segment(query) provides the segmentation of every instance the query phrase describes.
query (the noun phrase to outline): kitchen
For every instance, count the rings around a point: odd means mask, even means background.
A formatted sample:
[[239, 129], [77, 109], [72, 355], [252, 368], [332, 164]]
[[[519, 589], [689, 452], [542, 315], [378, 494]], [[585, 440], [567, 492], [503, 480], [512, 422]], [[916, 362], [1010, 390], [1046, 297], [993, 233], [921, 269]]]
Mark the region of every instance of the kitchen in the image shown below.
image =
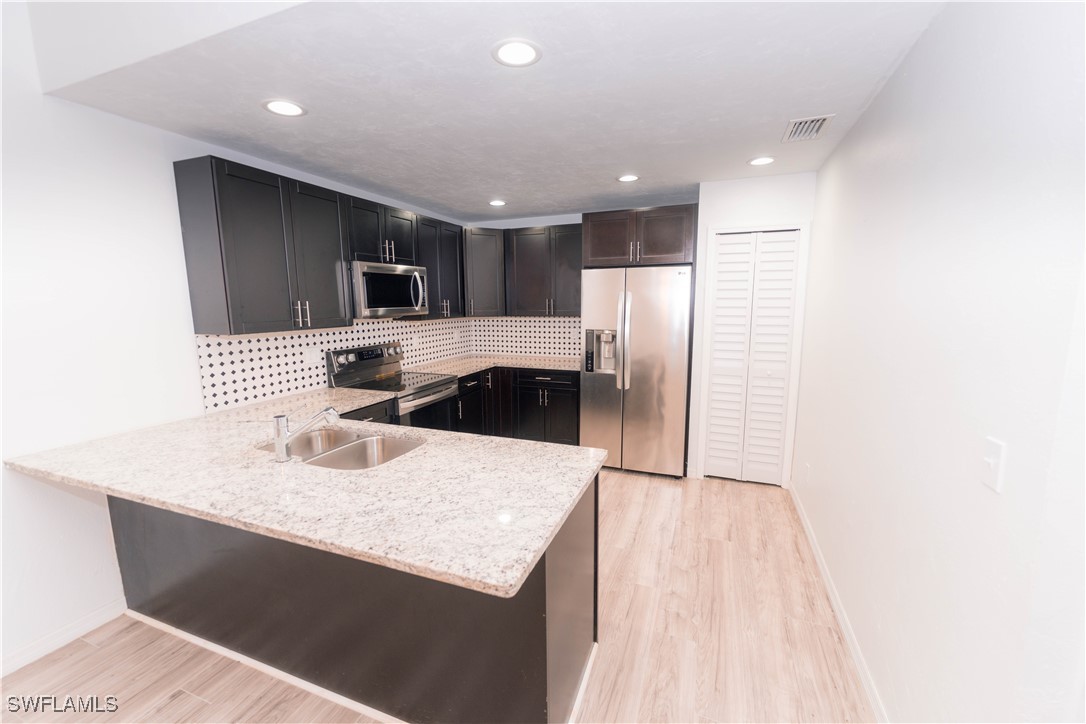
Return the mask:
[[[525, 315], [471, 314], [471, 296], [438, 294], [429, 311], [451, 315], [422, 321], [375, 319], [282, 334], [278, 331], [200, 331], [180, 221], [173, 163], [210, 156], [440, 223], [500, 232], [489, 239], [495, 254], [511, 249], [513, 230], [552, 229], [586, 222], [593, 213], [697, 204], [692, 260], [689, 444], [684, 451], [687, 479], [659, 479], [659, 489], [605, 468], [600, 476], [601, 500], [609, 487], [645, 497], [627, 501], [648, 529], [628, 521], [617, 525], [609, 541], [606, 532], [613, 509], [601, 504], [600, 611], [609, 599], [630, 615], [632, 660], [610, 653], [603, 619], [593, 670], [612, 676], [613, 704], [597, 701], [596, 717], [617, 720], [684, 719], [683, 710], [662, 694], [655, 705], [634, 691], [656, 685], [641, 663], [656, 639], [639, 633], [658, 629], [676, 607], [656, 598], [652, 557], [665, 561], [689, 545], [719, 574], [746, 560], [736, 554], [755, 524], [724, 521], [736, 503], [758, 493], [748, 483], [721, 483], [704, 469], [708, 262], [746, 242], [757, 255], [762, 233], [799, 228], [798, 248], [806, 250], [806, 287], [795, 290], [798, 331], [789, 372], [799, 377], [789, 399], [794, 448], [780, 471], [785, 517], [793, 523], [824, 601], [833, 601], [826, 621], [836, 629], [835, 655], [857, 668], [861, 698], [870, 700], [852, 711], [856, 719], [993, 718], [986, 701], [1021, 718], [1074, 718], [1074, 697], [1060, 676], [1041, 678], [1045, 661], [1071, 662], [1060, 670], [1074, 682], [1075, 636], [1056, 637], [1067, 644], [1042, 645], [1047, 624], [1081, 629], [1081, 614], [1046, 616], [1041, 600], [1075, 601], [1074, 549], [1060, 541], [1082, 537], [1071, 491], [1081, 444], [1076, 439], [1075, 294], [1081, 276], [1081, 92], [1061, 64], [1082, 39], [1061, 19], [1082, 9], [1075, 5], [1000, 9], [985, 5], [912, 10], [912, 26], [890, 5], [881, 14], [868, 5], [852, 20], [879, 28], [884, 63], [855, 89], [848, 108], [818, 108], [773, 122], [772, 150], [780, 159], [767, 169], [746, 165], [768, 145], [740, 149], [735, 172], [698, 171], [698, 184], [675, 197], [642, 171], [642, 180], [618, 182], [632, 168], [615, 168], [607, 178], [609, 199], [534, 214], [484, 208], [491, 199], [522, 209], [548, 172], [585, 199], [594, 187], [577, 191], [583, 173], [539, 168], [538, 177], [498, 183], [474, 163], [460, 165], [473, 187], [437, 178], [427, 167], [390, 168], [386, 157], [372, 168], [388, 168], [388, 187], [373, 189], [301, 170], [310, 162], [247, 148], [240, 138], [215, 145], [201, 138], [198, 117], [189, 116], [191, 137], [168, 123], [118, 119], [135, 114], [123, 87], [146, 89], [162, 75], [116, 41], [112, 67], [80, 68], [93, 54], [81, 55], [65, 32], [74, 19], [92, 23], [95, 9], [4, 4], [4, 461], [166, 423], [279, 405], [292, 394], [358, 394], [327, 387], [326, 353], [400, 343], [403, 368], [463, 378], [492, 369], [536, 400], [551, 398], [541, 381], [517, 385], [519, 370], [565, 372], [534, 362], [532, 368], [504, 364], [511, 357], [574, 358], [582, 416], [589, 374], [583, 369], [586, 330], [623, 332], [617, 308], [614, 322], [549, 312], [561, 296], [553, 291]], [[114, 536], [105, 497], [4, 470], [4, 676], [68, 645], [126, 610]], [[1030, 50], [1015, 46], [1000, 81], [1050, 110], [1038, 132], [1038, 152], [1046, 143], [1066, 143], [1036, 170], [1017, 155], [1018, 147], [989, 148], [959, 169], [939, 159], [977, 118], [987, 118], [1002, 88], [974, 81], [986, 73], [951, 49], [968, 42], [990, 66], [992, 48], [1018, 32], [1057, 34]], [[782, 641], [756, 648], [791, 683], [773, 698], [786, 709], [763, 709], [773, 678], [761, 680], [723, 669], [718, 680], [691, 684], [695, 695], [738, 687], [755, 701], [747, 709], [730, 699], [701, 714], [710, 719], [800, 718], [788, 703], [818, 699], [818, 691], [790, 689], [800, 684], [781, 659]], [[1035, 262], [1014, 255], [1004, 229], [1040, 229], [1031, 244], [1050, 244], [1050, 258], [1061, 260], [1013, 288], [988, 286], [959, 266], [975, 256], [978, 225], [1000, 242], [985, 252], [994, 279]], [[300, 119], [276, 118], [258, 105], [285, 90], [261, 90], [252, 121], [272, 145], [288, 148], [294, 121], [310, 122], [312, 140], [301, 139], [320, 159], [316, 146], [328, 131], [316, 108]], [[905, 134], [884, 137], [917, 144], [920, 171], [897, 155], [896, 146], [879, 146], [886, 155], [882, 170], [864, 166], [864, 151], [904, 114], [925, 131], [922, 142]], [[989, 434], [1009, 442], [1008, 467], [1000, 491], [975, 483], [969, 467]], [[838, 112], [827, 130], [835, 152], [823, 140], [780, 145], [780, 135], [791, 117]], [[707, 533], [690, 542], [660, 504], [673, 499], [706, 517]], [[479, 195], [480, 211], [440, 214], [423, 202], [428, 195], [436, 206], [446, 185]], [[884, 250], [838, 240], [865, 234], [851, 213], [861, 202], [889, 240]], [[505, 69], [490, 57], [490, 44], [480, 54], [497, 72], [544, 73], [561, 65], [561, 46], [539, 39], [544, 56], [529, 68]], [[904, 223], [901, 206], [855, 173], [876, 174], [876, 182], [897, 184], [913, 195], [907, 205], [931, 212]], [[680, 682], [702, 670], [701, 649], [662, 647]], [[1011, 580], [1012, 597], [991, 599], [979, 624], [956, 606], [933, 603], [959, 600], [970, 611], [997, 580]], [[862, 486], [861, 480], [915, 480], [921, 461], [939, 461], [929, 486]], [[276, 16], [242, 18], [243, 9], [221, 10], [242, 34], [277, 23]], [[438, 363], [477, 355], [496, 358], [490, 367], [470, 371], [432, 369]], [[545, 445], [566, 456], [577, 448], [495, 435], [470, 438], [486, 445]], [[1030, 490], [1018, 485], [1030, 459], [1046, 461], [1046, 485]], [[989, 549], [956, 546], [949, 519], [970, 521], [972, 540], [989, 541]], [[490, 292], [526, 287], [508, 282], [508, 257], [501, 265], [471, 267], [492, 272]], [[930, 97], [965, 94], [960, 117], [926, 104]], [[936, 430], [925, 431], [920, 403], [949, 405]], [[966, 312], [955, 286], [966, 282], [990, 307]], [[922, 539], [939, 553], [920, 570], [908, 555]], [[1006, 410], [969, 423], [995, 389]], [[862, 271], [872, 255], [893, 272], [882, 283]], [[939, 688], [926, 672], [932, 656], [941, 657], [943, 679], [958, 687]], [[978, 185], [960, 210], [939, 193]], [[916, 299], [910, 319], [901, 300], [908, 290], [927, 288], [931, 299]], [[1026, 341], [1031, 355], [1002, 345], [988, 332], [1002, 327], [1004, 339]], [[186, 118], [159, 98], [139, 112]], [[420, 20], [393, 5], [373, 22]], [[284, 409], [292, 429], [320, 409]], [[960, 248], [917, 241], [955, 231]], [[1010, 70], [1016, 62], [1049, 80], [1027, 82]], [[932, 599], [918, 601], [900, 585], [931, 586]], [[628, 559], [633, 580], [611, 581], [607, 576]], [[223, 366], [213, 357], [232, 341], [234, 365]], [[384, 464], [386, 470], [420, 457], [425, 446]], [[1021, 110], [999, 122], [1042, 124]], [[1028, 530], [1045, 531], [1034, 545], [1015, 545]], [[262, 444], [272, 440], [271, 414], [261, 419]], [[1000, 656], [980, 655], [997, 630]], [[588, 5], [585, 20], [599, 23], [604, 8]], [[765, 502], [750, 499], [755, 520], [768, 514]], [[1022, 692], [1055, 689], [1045, 704]], [[320, 12], [305, 5], [281, 11], [278, 23], [292, 13]], [[641, 559], [655, 535], [670, 540]], [[287, 321], [306, 317], [287, 299]], [[181, 27], [171, 41], [183, 55], [186, 44]], [[1025, 320], [1022, 310], [1035, 310], [1045, 325]], [[213, 93], [238, 94], [226, 80]], [[687, 641], [686, 634], [669, 633], [664, 643]], [[971, 680], [962, 673], [978, 666], [986, 673]], [[481, 138], [497, 126], [477, 121]], [[79, 595], [59, 595], [56, 580]], [[922, 630], [961, 631], [939, 638]], [[86, 106], [121, 104], [105, 113]], [[506, 30], [492, 40], [529, 33]], [[391, 141], [382, 153], [405, 152]], [[230, 30], [215, 37], [227, 49]], [[900, 440], [926, 449], [896, 448]]]

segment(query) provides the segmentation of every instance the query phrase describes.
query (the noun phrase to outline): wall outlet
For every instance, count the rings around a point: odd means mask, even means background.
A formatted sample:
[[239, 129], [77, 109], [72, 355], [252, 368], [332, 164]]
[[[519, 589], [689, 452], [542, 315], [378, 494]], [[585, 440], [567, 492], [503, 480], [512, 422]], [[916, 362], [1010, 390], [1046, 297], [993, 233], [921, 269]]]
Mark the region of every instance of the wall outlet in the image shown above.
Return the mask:
[[325, 362], [325, 354], [323, 350], [318, 347], [308, 347], [303, 350], [303, 363], [310, 366], [323, 366]]
[[998, 493], [1002, 493], [1004, 479], [1005, 455], [1006, 447], [1005, 443], [992, 437], [986, 437], [982, 462], [982, 483]]

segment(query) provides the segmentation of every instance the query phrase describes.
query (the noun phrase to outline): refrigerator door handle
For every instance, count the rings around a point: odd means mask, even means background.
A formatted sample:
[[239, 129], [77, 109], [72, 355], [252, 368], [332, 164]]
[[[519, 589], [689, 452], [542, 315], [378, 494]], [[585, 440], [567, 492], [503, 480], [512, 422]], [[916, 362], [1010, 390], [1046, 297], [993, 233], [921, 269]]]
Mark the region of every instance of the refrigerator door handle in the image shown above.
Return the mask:
[[624, 319], [624, 302], [625, 294], [621, 292], [618, 296], [617, 306], [616, 329], [616, 338], [615, 342], [616, 356], [615, 384], [617, 389], [623, 390], [623, 379], [625, 363], [623, 319]]
[[632, 292], [627, 291], [625, 294], [625, 317], [623, 327], [623, 365], [624, 389], [630, 390], [632, 360], [631, 339], [631, 322]]

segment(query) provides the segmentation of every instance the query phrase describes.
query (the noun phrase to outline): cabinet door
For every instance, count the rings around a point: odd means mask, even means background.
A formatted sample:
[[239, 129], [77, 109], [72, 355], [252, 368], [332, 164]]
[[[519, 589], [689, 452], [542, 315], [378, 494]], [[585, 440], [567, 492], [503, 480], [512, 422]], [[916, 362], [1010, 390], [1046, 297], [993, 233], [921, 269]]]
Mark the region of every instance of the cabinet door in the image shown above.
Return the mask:
[[690, 263], [693, 259], [695, 205], [682, 205], [655, 208], [637, 212], [637, 227], [635, 256], [638, 264], [647, 265], [679, 263]]
[[546, 409], [543, 403], [543, 388], [518, 385], [514, 387], [515, 432], [514, 436], [519, 439], [546, 441]]
[[388, 252], [386, 256], [386, 262], [405, 265], [415, 265], [416, 256], [415, 247], [417, 216], [413, 212], [386, 207], [382, 208], [384, 238], [389, 242]]
[[457, 431], [462, 432], [480, 434], [485, 434], [484, 390], [480, 388], [476, 388], [471, 391], [460, 395], [457, 401]]
[[562, 389], [548, 389], [544, 389], [545, 414], [545, 440], [549, 442], [575, 445], [579, 444], [578, 424], [579, 420], [578, 407], [578, 394], [576, 390]]
[[582, 232], [582, 225], [576, 224], [551, 227], [553, 261], [552, 266], [553, 273], [552, 314], [562, 316], [579, 316], [581, 311]]
[[484, 393], [486, 397], [486, 421], [488, 434], [497, 436], [508, 437], [514, 437], [514, 430], [513, 369], [499, 367], [484, 371], [482, 375], [484, 383]]
[[547, 227], [536, 227], [510, 230], [505, 231], [506, 243], [506, 293], [508, 314], [515, 316], [548, 316], [553, 290], [552, 257], [550, 231]]
[[442, 259], [440, 247], [441, 228], [442, 222], [420, 216], [417, 220], [417, 230], [416, 261], [417, 265], [427, 268], [426, 296], [429, 313], [425, 318], [431, 319], [445, 317], [442, 301], [443, 296], [442, 282]]
[[347, 239], [341, 225], [339, 195], [329, 190], [295, 181], [288, 181], [291, 225], [298, 282], [298, 298], [302, 303], [305, 315], [304, 326], [315, 328], [350, 325], [352, 321], [350, 302]]
[[442, 298], [446, 301], [447, 317], [464, 317], [462, 282], [463, 276], [463, 260], [462, 227], [452, 224], [441, 222], [439, 242], [441, 264], [440, 268], [440, 289]]
[[352, 259], [358, 261], [385, 262], [385, 239], [382, 216], [382, 206], [376, 203], [353, 197], [343, 197], [347, 210], [347, 221], [349, 244]]
[[464, 247], [465, 269], [465, 303], [467, 316], [501, 316], [505, 314], [505, 292], [503, 234], [502, 230], [473, 228], [465, 230]]
[[636, 211], [614, 211], [588, 214], [583, 214], [583, 232], [584, 236], [583, 255], [583, 267], [593, 267], [628, 266], [634, 262], [634, 245], [636, 234]]
[[297, 292], [292, 245], [286, 225], [284, 180], [274, 174], [219, 159], [213, 159], [215, 173], [231, 334], [289, 330], [295, 327]]

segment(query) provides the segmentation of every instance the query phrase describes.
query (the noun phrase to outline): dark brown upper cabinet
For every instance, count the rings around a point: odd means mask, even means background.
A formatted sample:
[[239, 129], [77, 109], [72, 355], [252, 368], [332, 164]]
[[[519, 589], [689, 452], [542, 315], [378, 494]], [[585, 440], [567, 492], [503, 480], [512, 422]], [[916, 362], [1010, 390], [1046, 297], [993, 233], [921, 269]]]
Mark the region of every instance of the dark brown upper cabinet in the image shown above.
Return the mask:
[[464, 316], [462, 284], [463, 272], [462, 228], [454, 224], [419, 216], [417, 220], [417, 264], [427, 268], [427, 301], [429, 310], [428, 319], [459, 317]]
[[468, 228], [464, 230], [464, 300], [466, 316], [502, 316], [506, 314], [505, 286], [505, 272], [503, 231], [498, 229]]
[[583, 214], [584, 239], [583, 248], [583, 266], [588, 267], [607, 267], [688, 263], [693, 262], [697, 204]]
[[412, 212], [393, 208], [360, 198], [344, 196], [342, 202], [347, 210], [347, 229], [352, 260], [407, 265], [416, 265], [416, 229], [418, 217]]
[[346, 245], [343, 216], [337, 195], [275, 174], [211, 156], [176, 162], [174, 166], [195, 333], [207, 334], [236, 334], [279, 331], [351, 324]]
[[508, 314], [518, 316], [575, 316], [580, 314], [581, 248], [581, 224], [514, 229], [505, 231], [506, 261], [506, 293]]

